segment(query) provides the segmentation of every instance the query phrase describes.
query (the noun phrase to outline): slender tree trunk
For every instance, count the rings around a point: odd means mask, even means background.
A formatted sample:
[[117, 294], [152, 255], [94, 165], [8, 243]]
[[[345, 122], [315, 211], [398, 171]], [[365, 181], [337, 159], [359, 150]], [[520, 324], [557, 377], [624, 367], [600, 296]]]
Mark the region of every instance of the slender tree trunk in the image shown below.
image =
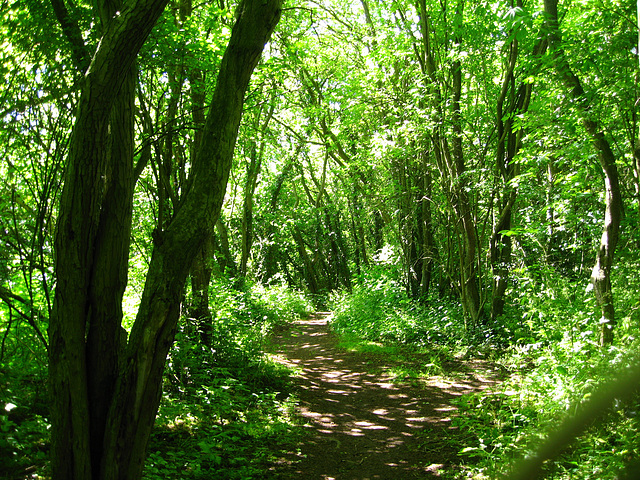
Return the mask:
[[[423, 182], [422, 189], [423, 195], [420, 200], [421, 218], [422, 239], [423, 243], [422, 252], [423, 259], [422, 264], [422, 280], [420, 293], [423, 298], [427, 296], [431, 287], [433, 268], [435, 264], [437, 252], [433, 230], [432, 207], [432, 178], [431, 174], [428, 170], [423, 173]], [[426, 170], [428, 167], [426, 159], [423, 163], [423, 166]]]
[[256, 134], [262, 137], [258, 146], [256, 140], [252, 140], [249, 149], [250, 158], [247, 167], [243, 205], [243, 212], [241, 228], [241, 251], [240, 274], [244, 278], [247, 274], [247, 267], [254, 238], [253, 219], [254, 197], [258, 178], [260, 171], [266, 145], [266, 141], [264, 137], [276, 105], [273, 99], [262, 124], [260, 124], [261, 117], [259, 114], [256, 123]]
[[332, 260], [331, 265], [335, 270], [335, 275], [338, 283], [343, 285], [347, 290], [351, 291], [351, 273], [348, 266], [347, 259], [348, 257], [342, 235], [339, 213], [335, 210], [333, 215], [330, 215], [329, 208], [325, 206], [324, 209], [325, 223], [330, 232], [329, 239]]
[[215, 228], [216, 232], [214, 239], [214, 249], [216, 253], [216, 259], [224, 275], [225, 275], [232, 279], [238, 275], [238, 269], [230, 249], [229, 234], [226, 224], [220, 216], [216, 222]]
[[293, 237], [296, 243], [301, 260], [302, 259], [304, 267], [304, 279], [306, 282], [310, 292], [315, 295], [319, 294], [320, 292], [318, 277], [314, 263], [307, 252], [304, 240], [300, 229], [296, 226], [294, 226], [293, 233]]
[[[636, 206], [638, 221], [640, 221], [640, 145], [639, 147], [634, 148], [633, 159], [634, 192], [636, 200]], [[637, 43], [638, 69], [636, 73], [636, 92], [638, 86], [640, 75], [640, 0], [637, 0], [637, 6], [636, 10], [638, 34]], [[637, 115], [634, 108], [632, 115], [633, 115], [633, 135], [636, 136], [637, 126]], [[637, 247], [640, 248], [640, 234], [638, 234]], [[638, 139], [634, 138], [632, 142], [638, 145]]]
[[[465, 314], [472, 325], [481, 321], [482, 311], [480, 276], [478, 270], [478, 262], [479, 246], [476, 223], [472, 212], [472, 202], [467, 191], [468, 185], [463, 147], [463, 134], [461, 110], [462, 90], [462, 64], [458, 59], [451, 63], [451, 96], [448, 100], [450, 117], [449, 122], [452, 128], [451, 135], [451, 146], [447, 140], [444, 118], [446, 113], [437, 71], [436, 57], [433, 52], [426, 0], [420, 0], [418, 6], [419, 10], [423, 52], [418, 58], [430, 92], [431, 102], [439, 120], [439, 128], [435, 129], [431, 137], [437, 166], [442, 176], [445, 194], [457, 218], [456, 225], [462, 240], [459, 252], [459, 264], [460, 294]], [[458, 1], [455, 14], [460, 25], [462, 20], [464, 1]], [[454, 32], [453, 36], [457, 44], [463, 42], [459, 32]]]
[[201, 343], [210, 347], [212, 346], [212, 323], [213, 319], [211, 311], [209, 307], [209, 288], [211, 281], [213, 270], [213, 254], [214, 236], [210, 235], [205, 241], [201, 249], [194, 259], [190, 273], [192, 297], [191, 315], [195, 320]]
[[550, 46], [556, 70], [569, 96], [575, 103], [580, 113], [583, 126], [592, 139], [597, 151], [604, 177], [605, 187], [605, 210], [604, 227], [591, 278], [597, 302], [600, 309], [601, 343], [604, 346], [612, 343], [614, 334], [615, 320], [614, 302], [611, 281], [611, 273], [623, 212], [623, 205], [615, 157], [603, 130], [594, 118], [590, 108], [590, 101], [586, 96], [580, 80], [573, 72], [563, 50], [557, 12], [558, 0], [544, 0]]
[[[460, 61], [455, 60], [452, 67], [453, 86], [452, 117], [453, 128], [452, 145], [452, 156], [449, 160], [452, 169], [455, 173], [454, 196], [454, 209], [457, 213], [460, 220], [461, 232], [463, 239], [463, 249], [461, 253], [461, 282], [463, 306], [473, 325], [479, 323], [482, 316], [477, 256], [479, 248], [476, 223], [473, 217], [470, 199], [466, 189], [467, 185], [465, 179], [465, 165], [462, 144], [462, 122], [461, 115], [462, 69]], [[457, 14], [462, 15], [461, 10]]]
[[[515, 159], [522, 145], [523, 130], [514, 126], [514, 119], [527, 112], [534, 84], [521, 82], [516, 88], [515, 70], [519, 48], [515, 34], [510, 46], [502, 88], [496, 102], [496, 129], [498, 140], [496, 152], [496, 163], [502, 189], [498, 194], [497, 205], [499, 209], [489, 246], [493, 280], [491, 318], [494, 322], [504, 312], [505, 298], [511, 267], [512, 237], [499, 232], [511, 229], [511, 221], [516, 204], [517, 192], [511, 181], [519, 174]], [[535, 63], [533, 68], [538, 68], [539, 62], [547, 47], [547, 39], [542, 35], [529, 56]], [[518, 0], [511, 5], [523, 8], [522, 0]]]
[[374, 242], [374, 247], [376, 254], [380, 253], [384, 246], [384, 221], [383, 216], [379, 209], [374, 212], [373, 238]]
[[406, 158], [402, 157], [397, 159], [393, 162], [393, 170], [395, 177], [397, 204], [396, 212], [398, 229], [398, 237], [402, 252], [402, 263], [405, 288], [408, 297], [413, 297], [414, 295], [417, 278], [415, 274], [413, 258], [415, 255], [415, 248], [412, 256], [413, 240], [413, 224], [415, 211], [412, 207], [412, 203], [413, 197], [411, 193], [409, 172], [406, 163]]
[[[195, 320], [201, 344], [212, 347], [213, 317], [209, 305], [209, 288], [213, 272], [215, 234], [211, 234], [205, 241], [200, 251], [194, 259], [190, 272], [192, 295], [191, 315]], [[194, 68], [186, 72], [190, 82], [191, 112], [194, 127], [193, 140], [189, 148], [190, 164], [194, 163], [202, 141], [204, 125], [206, 121], [205, 114], [205, 89], [204, 80], [205, 76], [202, 70]], [[193, 13], [192, 0], [182, 0], [180, 6], [180, 19], [183, 24]]]
[[[262, 266], [261, 270], [263, 271], [262, 281], [266, 283], [277, 273], [278, 244], [275, 240], [276, 226], [275, 222], [269, 222], [266, 233], [267, 243], [266, 252], [262, 260]], [[269, 211], [273, 214], [275, 214], [284, 182], [288, 179], [293, 167], [294, 160], [299, 154], [302, 144], [299, 144], [292, 158], [287, 161], [277, 178], [269, 202]]]

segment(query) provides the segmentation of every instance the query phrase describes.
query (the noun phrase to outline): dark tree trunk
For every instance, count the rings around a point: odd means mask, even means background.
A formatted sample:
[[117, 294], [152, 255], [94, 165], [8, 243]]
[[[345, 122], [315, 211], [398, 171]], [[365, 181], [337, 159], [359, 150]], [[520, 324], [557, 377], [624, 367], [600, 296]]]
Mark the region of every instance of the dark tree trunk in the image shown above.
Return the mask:
[[211, 235], [205, 241], [200, 251], [196, 256], [193, 262], [190, 273], [192, 296], [191, 317], [195, 320], [201, 343], [210, 347], [212, 346], [212, 322], [213, 318], [209, 306], [209, 286], [211, 282], [213, 267], [213, 235]]
[[382, 214], [379, 209], [374, 212], [374, 223], [373, 230], [374, 248], [376, 253], [380, 253], [384, 246], [384, 231], [383, 233], [384, 226], [384, 222]]
[[[122, 292], [126, 284], [132, 181], [129, 151], [132, 147], [132, 112], [127, 112], [135, 59], [140, 48], [164, 8], [165, 0], [137, 2], [134, 8], [123, 8], [119, 17], [107, 28], [84, 79], [64, 179], [55, 244], [55, 267], [57, 283], [49, 329], [49, 379], [53, 402], [51, 410], [52, 430], [51, 461], [53, 478], [62, 480], [100, 478], [102, 469], [101, 455], [105, 448], [103, 440], [120, 364], [119, 356], [123, 353], [120, 325]], [[109, 135], [109, 123], [124, 121]]]
[[[278, 246], [275, 239], [277, 225], [273, 222], [269, 222], [266, 233], [267, 243], [266, 251], [262, 260], [262, 273], [263, 271], [262, 281], [266, 283], [278, 272]], [[269, 212], [275, 214], [283, 186], [292, 171], [294, 161], [300, 151], [302, 144], [300, 144], [296, 150], [293, 158], [289, 159], [276, 179], [275, 186], [271, 194], [269, 202]]]
[[[515, 70], [519, 52], [518, 40], [514, 37], [509, 48], [502, 88], [496, 102], [496, 129], [498, 140], [496, 152], [496, 163], [499, 176], [502, 183], [497, 202], [499, 213], [495, 222], [489, 248], [493, 281], [491, 311], [491, 321], [495, 321], [504, 313], [505, 297], [511, 268], [512, 236], [501, 233], [510, 229], [518, 191], [512, 186], [512, 181], [519, 174], [515, 159], [521, 147], [523, 130], [515, 127], [513, 120], [528, 110], [533, 87], [532, 83], [521, 83], [516, 87]], [[529, 57], [533, 59], [535, 63], [532, 69], [538, 68], [539, 62], [547, 47], [547, 42], [544, 34], [535, 46]], [[523, 8], [522, 0], [518, 0], [511, 5]]]
[[334, 270], [337, 281], [350, 291], [351, 289], [351, 274], [347, 262], [348, 257], [342, 236], [342, 232], [339, 220], [339, 215], [337, 211], [334, 211], [334, 215], [331, 215], [327, 206], [324, 210], [326, 226], [330, 232], [328, 236], [329, 238], [331, 254], [331, 261], [330, 263]]
[[[418, 58], [431, 95], [431, 104], [437, 113], [439, 127], [432, 132], [432, 143], [437, 166], [442, 176], [446, 197], [457, 218], [455, 223], [460, 236], [459, 261], [458, 275], [460, 286], [460, 294], [465, 315], [472, 325], [481, 322], [482, 313], [481, 290], [478, 258], [480, 245], [478, 239], [476, 222], [472, 210], [472, 202], [468, 193], [469, 183], [466, 177], [466, 170], [463, 146], [463, 129], [461, 113], [462, 87], [462, 66], [460, 61], [456, 60], [451, 63], [451, 97], [444, 102], [442, 92], [449, 90], [442, 87], [442, 82], [437, 73], [437, 58], [434, 54], [431, 42], [432, 33], [429, 25], [426, 1], [420, 0], [418, 6], [420, 14], [420, 24], [423, 50]], [[464, 1], [457, 1], [455, 15], [457, 19], [454, 23], [462, 24]], [[463, 40], [459, 32], [452, 32], [456, 43], [461, 44]], [[450, 132], [445, 130], [447, 124], [451, 124], [450, 143], [447, 139]], [[450, 115], [448, 122], [444, 121], [446, 113]], [[446, 104], [451, 106], [447, 109], [443, 108]]]
[[[464, 180], [465, 176], [465, 166], [462, 142], [463, 135], [460, 103], [462, 90], [462, 70], [460, 61], [454, 61], [452, 68], [453, 86], [452, 119], [453, 126], [452, 147], [451, 151], [452, 157], [449, 161], [451, 168], [455, 173], [455, 181], [451, 184], [455, 186], [453, 207], [458, 216], [463, 243], [460, 257], [461, 285], [462, 301], [464, 309], [472, 324], [476, 324], [480, 322], [482, 314], [481, 309], [480, 284], [480, 278], [478, 270], [478, 254], [479, 246], [476, 223], [472, 213], [471, 203], [467, 191], [468, 182]], [[460, 10], [457, 15], [463, 15]]]
[[422, 241], [423, 245], [422, 252], [422, 281], [420, 290], [420, 294], [424, 299], [428, 294], [431, 286], [433, 269], [436, 259], [437, 251], [433, 231], [432, 206], [432, 182], [431, 173], [427, 170], [428, 168], [425, 154], [425, 160], [423, 164], [424, 171], [422, 187], [423, 195], [420, 201], [421, 217]]
[[304, 279], [306, 282], [310, 292], [315, 295], [320, 294], [319, 282], [318, 277], [314, 263], [308, 253], [305, 244], [301, 231], [297, 226], [294, 226], [292, 234], [297, 246], [299, 255], [303, 263], [304, 269]]
[[223, 274], [229, 278], [235, 278], [238, 273], [238, 269], [230, 249], [229, 236], [228, 228], [222, 218], [218, 217], [215, 227], [216, 233], [213, 238], [213, 244], [217, 262]]
[[249, 152], [250, 160], [247, 166], [246, 179], [245, 183], [241, 235], [241, 250], [240, 275], [244, 278], [247, 274], [247, 266], [253, 244], [254, 236], [253, 216], [255, 192], [266, 145], [264, 137], [275, 109], [275, 100], [272, 100], [264, 119], [261, 118], [262, 108], [256, 122], [255, 129], [257, 130], [256, 135], [261, 137], [259, 146], [254, 138], [250, 141]]

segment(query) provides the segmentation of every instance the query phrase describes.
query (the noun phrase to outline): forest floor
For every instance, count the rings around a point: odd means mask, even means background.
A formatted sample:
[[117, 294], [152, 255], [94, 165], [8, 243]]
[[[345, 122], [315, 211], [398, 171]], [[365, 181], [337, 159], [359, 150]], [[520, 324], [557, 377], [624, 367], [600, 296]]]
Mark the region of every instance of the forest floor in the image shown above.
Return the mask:
[[488, 389], [500, 381], [500, 373], [488, 363], [480, 361], [445, 361], [438, 375], [414, 378], [398, 377], [397, 371], [419, 370], [431, 360], [423, 353], [397, 356], [380, 353], [350, 351], [339, 346], [339, 338], [330, 331], [328, 324], [329, 314], [317, 313], [309, 318], [303, 319], [275, 334], [272, 340], [272, 350], [275, 357], [296, 370], [296, 394], [299, 399], [299, 413], [308, 431], [297, 451], [282, 459], [271, 469], [277, 478], [288, 479], [356, 480], [378, 479], [422, 479], [448, 476], [460, 467], [459, 453], [471, 436], [451, 424], [457, 412], [453, 400], [463, 395]]

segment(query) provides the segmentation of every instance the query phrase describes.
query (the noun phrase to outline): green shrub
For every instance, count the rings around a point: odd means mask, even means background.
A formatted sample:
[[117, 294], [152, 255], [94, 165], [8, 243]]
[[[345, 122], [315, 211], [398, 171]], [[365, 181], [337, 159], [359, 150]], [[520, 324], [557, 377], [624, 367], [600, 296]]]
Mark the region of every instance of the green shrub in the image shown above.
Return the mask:
[[404, 287], [391, 274], [380, 267], [370, 269], [359, 278], [351, 293], [344, 292], [334, 293], [330, 298], [330, 306], [334, 314], [331, 325], [332, 329], [340, 334], [353, 336], [367, 340], [402, 344], [415, 347], [432, 346], [458, 345], [470, 335], [466, 330], [460, 306], [432, 296], [422, 303], [408, 298]]
[[[544, 437], [551, 433], [564, 417], [571, 414], [578, 403], [587, 398], [600, 382], [606, 380], [613, 370], [636, 361], [640, 344], [637, 339], [637, 326], [632, 326], [628, 316], [623, 316], [616, 332], [618, 339], [616, 345], [604, 349], [598, 345], [598, 315], [592, 294], [585, 289], [585, 283], [557, 279], [552, 285], [520, 277], [517, 317], [502, 319], [506, 327], [518, 332], [499, 358], [505, 370], [512, 372], [509, 379], [490, 392], [462, 396], [458, 403], [460, 413], [453, 421], [454, 425], [469, 434], [468, 444], [461, 449], [461, 455], [474, 458], [475, 466], [469, 468], [468, 475], [480, 479], [497, 478], [508, 471], [514, 460], [532, 452]], [[637, 399], [627, 404], [616, 403], [609, 412], [603, 412], [603, 421], [595, 423], [569, 447], [558, 460], [546, 466], [545, 478], [563, 479], [616, 479], [625, 466], [640, 454], [640, 427], [637, 415], [640, 403]]]
[[289, 390], [291, 372], [285, 367], [268, 359], [262, 350], [265, 337], [277, 325], [289, 322], [311, 310], [311, 304], [302, 293], [280, 286], [252, 285], [241, 291], [236, 290], [227, 281], [217, 281], [211, 286], [212, 347], [201, 345], [195, 325], [185, 320], [181, 324], [168, 359], [165, 375], [165, 393], [160, 407], [145, 469], [145, 478], [204, 479], [240, 479], [260, 477], [266, 464], [278, 450], [292, 448], [297, 440], [298, 430], [293, 413], [295, 398]]

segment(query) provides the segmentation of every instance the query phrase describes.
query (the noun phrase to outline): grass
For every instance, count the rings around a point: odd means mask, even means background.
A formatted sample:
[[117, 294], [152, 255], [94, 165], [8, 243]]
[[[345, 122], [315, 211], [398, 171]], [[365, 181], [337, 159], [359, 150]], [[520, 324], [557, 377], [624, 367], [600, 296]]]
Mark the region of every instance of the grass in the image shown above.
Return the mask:
[[[640, 345], [638, 332], [636, 296], [628, 293], [637, 280], [638, 272], [628, 271], [619, 291], [620, 312], [625, 312], [618, 323], [616, 345], [604, 350], [598, 345], [597, 320], [592, 296], [580, 285], [561, 279], [552, 284], [536, 282], [526, 276], [516, 280], [519, 289], [510, 292], [512, 303], [498, 323], [471, 327], [465, 325], [459, 305], [439, 298], [428, 298], [423, 303], [407, 299], [402, 286], [382, 270], [375, 269], [363, 275], [351, 294], [333, 294], [331, 307], [335, 311], [332, 328], [343, 337], [342, 345], [352, 351], [371, 352], [387, 356], [390, 365], [387, 371], [400, 380], [449, 373], [448, 363], [473, 358], [491, 359], [506, 374], [506, 380], [491, 390], [462, 396], [457, 403], [459, 413], [453, 420], [455, 426], [466, 433], [464, 445], [457, 444], [462, 469], [450, 473], [450, 478], [495, 479], [505, 475], [517, 459], [530, 454], [546, 435], [553, 435], [560, 421], [616, 370], [636, 361]], [[560, 480], [579, 479], [615, 480], [640, 456], [640, 398], [636, 397], [627, 403], [616, 401], [603, 417], [575, 440], [559, 460], [546, 466], [544, 477]]]
[[215, 317], [213, 327], [215, 342], [212, 349], [199, 345], [188, 323], [184, 323], [169, 357], [163, 397], [150, 445], [144, 478], [148, 480], [163, 478], [198, 480], [203, 479], [238, 479], [263, 478], [266, 470], [279, 457], [294, 449], [300, 440], [301, 428], [294, 413], [296, 398], [290, 390], [290, 378], [296, 372], [270, 358], [263, 350], [265, 338], [269, 332], [311, 310], [311, 304], [299, 293], [280, 286], [273, 287], [253, 286], [244, 291], [236, 291], [227, 284], [213, 285]]

